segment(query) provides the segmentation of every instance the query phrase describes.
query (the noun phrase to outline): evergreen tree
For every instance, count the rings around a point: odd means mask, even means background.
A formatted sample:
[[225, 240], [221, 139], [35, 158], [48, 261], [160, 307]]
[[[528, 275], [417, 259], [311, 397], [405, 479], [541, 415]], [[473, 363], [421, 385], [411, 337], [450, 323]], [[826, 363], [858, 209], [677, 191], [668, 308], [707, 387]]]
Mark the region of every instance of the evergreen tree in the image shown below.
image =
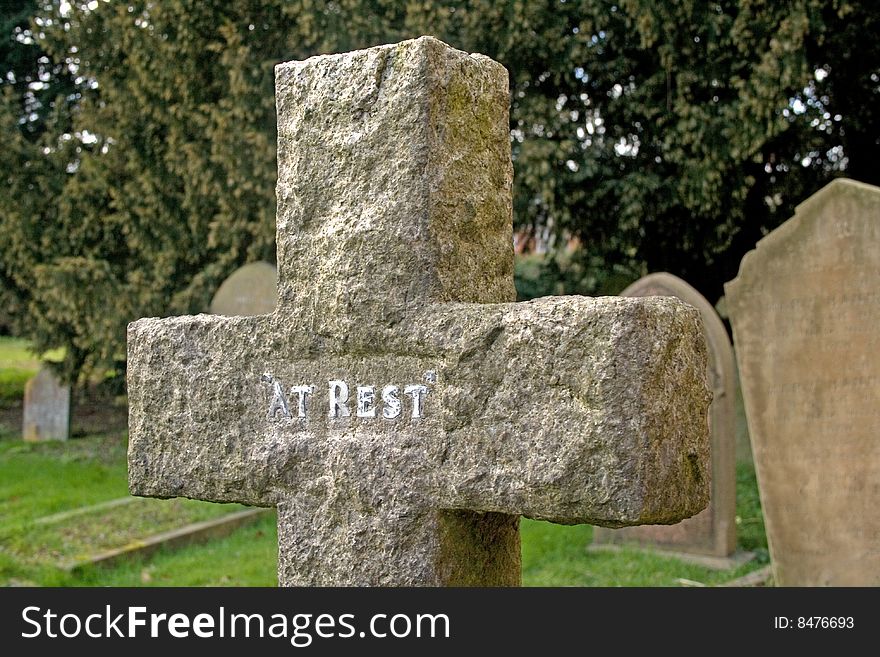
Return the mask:
[[878, 151], [877, 100], [880, 60], [874, 37], [880, 7], [844, 0], [794, 0], [784, 3], [743, 0], [646, 2], [642, 0], [393, 2], [389, 0], [284, 1], [146, 0], [78, 3], [45, 0], [30, 27], [59, 70], [74, 72], [76, 110], [59, 106], [36, 137], [20, 122], [21, 109], [2, 111], [4, 188], [0, 192], [0, 229], [5, 291], [39, 349], [66, 346], [65, 374], [70, 380], [89, 367], [120, 367], [125, 355], [125, 323], [138, 317], [203, 311], [219, 282], [243, 261], [273, 258], [275, 155], [273, 68], [276, 63], [432, 34], [458, 48], [484, 53], [508, 66], [512, 86], [511, 133], [515, 163], [515, 223], [556, 234], [560, 246], [574, 236], [581, 247], [572, 257], [578, 272], [565, 289], [585, 293], [609, 290], [608, 271], [624, 271], [631, 277], [662, 269], [681, 275], [714, 302], [756, 240], [791, 215], [795, 205], [837, 174], [877, 183], [872, 160]]
[[36, 0], [6, 0], [0, 9], [0, 133], [3, 137], [0, 152], [0, 169], [3, 190], [0, 194], [4, 207], [0, 211], [0, 242], [3, 246], [0, 262], [0, 330], [14, 329], [23, 333], [27, 325], [27, 304], [33, 281], [32, 264], [39, 261], [41, 227], [52, 213], [53, 205], [65, 177], [65, 157], [57, 152], [67, 146], [53, 142], [57, 135], [70, 133], [69, 110], [78, 98], [73, 77], [65, 63], [55, 64], [41, 46], [39, 33], [32, 30], [31, 21], [37, 8]]

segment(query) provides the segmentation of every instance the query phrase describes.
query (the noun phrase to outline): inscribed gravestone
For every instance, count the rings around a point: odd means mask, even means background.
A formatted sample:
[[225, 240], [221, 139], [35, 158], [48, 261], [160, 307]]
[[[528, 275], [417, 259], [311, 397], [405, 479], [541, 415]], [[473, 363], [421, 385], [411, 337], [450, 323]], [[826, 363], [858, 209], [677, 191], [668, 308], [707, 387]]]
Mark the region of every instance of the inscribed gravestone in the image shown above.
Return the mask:
[[775, 580], [778, 585], [880, 585], [880, 415], [880, 189], [848, 180], [835, 180], [798, 207], [794, 216], [763, 239], [743, 259], [737, 279], [725, 285]]
[[70, 410], [70, 388], [61, 384], [49, 368], [43, 366], [38, 374], [27, 382], [25, 387], [23, 417], [23, 437], [24, 441], [68, 440], [69, 436]]
[[727, 557], [734, 552], [736, 545], [735, 517], [736, 485], [736, 457], [734, 356], [726, 330], [711, 304], [696, 290], [684, 281], [670, 273], [660, 272], [643, 277], [624, 290], [620, 296], [674, 296], [697, 308], [700, 312], [709, 353], [707, 375], [714, 394], [709, 413], [711, 444], [711, 466], [712, 486], [709, 506], [699, 514], [673, 525], [651, 525], [614, 530], [597, 528], [594, 532], [594, 542], [598, 544], [630, 542], [719, 557]]
[[219, 287], [212, 300], [209, 310], [210, 314], [245, 316], [267, 314], [274, 310], [277, 299], [277, 276], [275, 266], [265, 262], [255, 262], [244, 265], [231, 274]]
[[708, 498], [705, 351], [697, 311], [674, 299], [556, 298], [514, 304], [507, 70], [486, 57], [459, 52], [430, 37], [283, 65], [275, 68], [279, 132], [278, 220], [279, 301], [272, 315], [256, 317], [206, 316], [140, 320], [129, 325], [130, 487], [133, 494], [232, 501], [279, 508], [279, 582], [284, 585], [517, 585], [520, 578], [519, 517], [615, 525], [675, 521], [703, 509]]

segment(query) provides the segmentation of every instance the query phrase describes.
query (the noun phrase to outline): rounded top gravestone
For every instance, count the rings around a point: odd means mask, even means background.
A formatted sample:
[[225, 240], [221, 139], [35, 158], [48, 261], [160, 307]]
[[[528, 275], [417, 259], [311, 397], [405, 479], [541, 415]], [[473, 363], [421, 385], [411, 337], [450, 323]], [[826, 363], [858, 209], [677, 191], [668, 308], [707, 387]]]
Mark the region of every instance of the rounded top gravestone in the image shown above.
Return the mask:
[[209, 313], [213, 314], [233, 316], [247, 316], [269, 314], [274, 310], [277, 298], [277, 275], [275, 266], [265, 262], [254, 262], [242, 266], [230, 275], [219, 287], [212, 300]]

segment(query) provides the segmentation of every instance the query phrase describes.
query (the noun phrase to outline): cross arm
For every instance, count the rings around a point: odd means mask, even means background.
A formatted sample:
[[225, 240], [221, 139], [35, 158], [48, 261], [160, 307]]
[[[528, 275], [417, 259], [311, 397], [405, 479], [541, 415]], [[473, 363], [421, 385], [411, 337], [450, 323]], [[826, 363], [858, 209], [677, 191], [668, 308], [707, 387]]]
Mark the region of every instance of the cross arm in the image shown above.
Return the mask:
[[[158, 497], [182, 497], [265, 506], [275, 504], [272, 437], [256, 430], [255, 409], [242, 400], [265, 397], [265, 386], [257, 372], [262, 353], [272, 344], [268, 324], [270, 316], [235, 317], [200, 315], [159, 319], [145, 317], [128, 326], [128, 358], [127, 383], [129, 398], [129, 486], [131, 494]], [[249, 364], [255, 368], [253, 374], [247, 371]]]
[[707, 410], [711, 397], [705, 382], [706, 350], [697, 310], [672, 297], [627, 298], [556, 297], [515, 304], [479, 305], [461, 304], [430, 312], [421, 322], [424, 342], [440, 340], [447, 359], [439, 372], [434, 402], [440, 407], [439, 434], [445, 436], [435, 449], [436, 495], [440, 507], [506, 512], [565, 523], [588, 522], [607, 526], [670, 523], [695, 514], [707, 505], [709, 491]]
[[[270, 506], [286, 495], [347, 476], [401, 493], [415, 507], [503, 512], [567, 523], [588, 522], [610, 526], [675, 522], [704, 508], [709, 498], [706, 351], [697, 311], [674, 298], [604, 298], [562, 297], [517, 304], [433, 304], [413, 311], [392, 337], [363, 334], [336, 341], [308, 331], [290, 330], [279, 316], [252, 317], [204, 316], [140, 320], [129, 326], [129, 480], [132, 494], [166, 497], [178, 496]], [[384, 404], [385, 385], [396, 386], [392, 403]], [[283, 399], [272, 392], [277, 381]]]

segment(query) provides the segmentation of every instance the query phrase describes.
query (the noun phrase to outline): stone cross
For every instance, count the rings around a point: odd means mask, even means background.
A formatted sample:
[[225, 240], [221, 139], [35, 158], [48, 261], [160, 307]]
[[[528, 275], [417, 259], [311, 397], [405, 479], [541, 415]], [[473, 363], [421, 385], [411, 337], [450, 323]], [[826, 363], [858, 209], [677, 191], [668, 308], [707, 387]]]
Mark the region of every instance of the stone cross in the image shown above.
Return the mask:
[[561, 297], [514, 304], [507, 70], [484, 56], [465, 54], [427, 36], [399, 44], [281, 64], [276, 69], [279, 158], [277, 229], [280, 298], [274, 314], [251, 317], [196, 316], [135, 321], [128, 331], [129, 473], [132, 494], [278, 506], [280, 585], [519, 585], [520, 578], [519, 515], [562, 523], [593, 523], [611, 526], [673, 522], [704, 509], [708, 496], [706, 352], [698, 312], [675, 299]]

